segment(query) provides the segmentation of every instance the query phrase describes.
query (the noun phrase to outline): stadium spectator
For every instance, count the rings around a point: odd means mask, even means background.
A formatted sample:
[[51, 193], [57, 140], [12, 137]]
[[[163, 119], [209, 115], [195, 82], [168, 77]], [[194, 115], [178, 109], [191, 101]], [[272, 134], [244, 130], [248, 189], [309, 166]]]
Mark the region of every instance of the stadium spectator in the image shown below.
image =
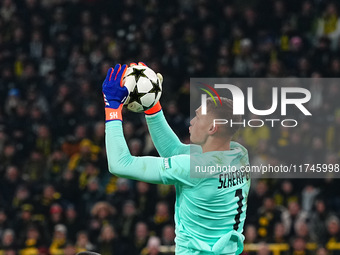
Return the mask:
[[282, 216], [282, 220], [285, 228], [285, 232], [289, 237], [296, 236], [296, 228], [297, 230], [299, 224], [305, 223], [307, 221], [308, 217], [307, 213], [301, 210], [300, 206], [297, 201], [290, 201], [288, 204], [288, 210], [283, 212]]
[[143, 182], [137, 182], [136, 185], [136, 196], [135, 201], [137, 208], [138, 215], [142, 218], [144, 218], [148, 216], [148, 215], [152, 215], [154, 211], [154, 209], [152, 205], [154, 205], [157, 199], [155, 195], [155, 191], [151, 185], [147, 183]]
[[33, 188], [39, 188], [44, 181], [45, 174], [44, 173], [46, 165], [46, 161], [43, 154], [37, 150], [33, 150], [30, 154], [30, 155], [23, 168], [23, 172], [22, 175], [28, 185]]
[[95, 241], [99, 235], [102, 227], [108, 224], [112, 225], [116, 223], [115, 221], [116, 213], [116, 208], [104, 201], [100, 202], [97, 202], [93, 207], [91, 211], [91, 218], [89, 219], [88, 228], [89, 235], [91, 240]]
[[78, 174], [74, 171], [68, 170], [65, 166], [64, 168], [64, 172], [58, 174], [61, 174], [60, 178], [56, 179], [56, 185], [61, 194], [63, 194], [63, 199], [70, 203], [72, 203], [79, 207], [79, 204], [82, 200], [78, 198], [81, 197], [81, 192], [79, 186], [78, 178]]
[[328, 255], [329, 254], [327, 250], [323, 247], [321, 247], [317, 249], [316, 254], [317, 255]]
[[299, 222], [295, 225], [295, 229], [296, 237], [298, 237], [304, 239], [304, 240], [307, 244], [310, 243], [314, 243], [314, 241], [311, 236], [310, 233], [309, 228], [306, 222]]
[[327, 232], [326, 222], [328, 219], [332, 217], [332, 213], [328, 211], [324, 201], [320, 198], [317, 198], [314, 204], [315, 204], [315, 210], [312, 214], [310, 218], [311, 224], [311, 234], [315, 240], [319, 243], [323, 243], [323, 241], [325, 237]]
[[138, 222], [136, 225], [134, 235], [134, 240], [133, 238], [132, 243], [133, 245], [128, 247], [128, 253], [131, 254], [140, 254], [143, 248], [146, 247], [148, 241], [150, 236], [149, 234], [149, 230], [147, 224], [144, 222]]
[[162, 232], [161, 240], [161, 244], [165, 246], [171, 246], [175, 245], [174, 238], [175, 240], [175, 230], [173, 226], [171, 225], [167, 225], [163, 227]]
[[49, 227], [49, 232], [52, 233], [56, 225], [60, 224], [64, 224], [64, 220], [63, 209], [61, 205], [56, 203], [52, 205], [51, 205], [49, 213], [48, 223]]
[[[259, 208], [262, 206], [264, 198], [266, 197], [268, 191], [268, 187], [267, 183], [263, 180], [259, 180], [255, 185], [257, 185], [255, 187], [252, 191], [249, 196], [249, 200], [253, 202], [251, 203], [250, 203], [247, 210], [250, 211], [258, 213]], [[256, 216], [248, 215], [248, 222], [251, 223], [257, 224], [257, 218]]]
[[102, 227], [100, 235], [98, 239], [98, 251], [103, 255], [119, 254], [123, 254], [125, 250], [124, 248], [124, 244], [120, 241], [117, 235], [115, 230], [112, 225], [106, 225]]
[[66, 244], [67, 232], [67, 230], [65, 226], [61, 224], [59, 224], [55, 226], [52, 238], [51, 243], [49, 247], [49, 251], [51, 255], [58, 255], [63, 254], [63, 250]]
[[302, 191], [301, 194], [301, 207], [302, 211], [304, 211], [308, 213], [308, 216], [310, 216], [311, 211], [316, 197], [317, 197], [320, 192], [319, 189], [316, 188], [312, 185], [310, 185], [306, 184], [306, 185]]
[[166, 225], [171, 224], [172, 224], [172, 218], [171, 218], [168, 206], [169, 205], [165, 202], [158, 202], [155, 207], [155, 213], [151, 219], [150, 220], [150, 228], [153, 232], [154, 231], [157, 236], [161, 236], [162, 230]]
[[135, 203], [131, 200], [127, 200], [123, 205], [123, 207], [121, 215], [119, 219], [118, 220], [118, 230], [120, 234], [120, 237], [124, 240], [131, 240], [133, 236], [133, 231], [134, 227], [138, 220], [138, 216], [136, 212], [136, 210]]
[[61, 198], [61, 193], [57, 192], [54, 186], [50, 184], [46, 184], [43, 188], [42, 193], [36, 197], [34, 203], [34, 207], [35, 213], [40, 214], [42, 218], [44, 218], [48, 216], [50, 212], [50, 208], [54, 203], [58, 203], [59, 202]]
[[118, 178], [117, 183], [117, 188], [116, 192], [113, 193], [115, 194], [110, 195], [108, 199], [112, 205], [116, 207], [120, 212], [123, 207], [123, 204], [126, 202], [124, 201], [133, 200], [133, 195], [134, 195], [130, 186], [130, 182], [128, 179], [122, 178]]
[[265, 243], [260, 243], [260, 246], [256, 254], [259, 255], [270, 255], [271, 253], [269, 249], [267, 244]]
[[14, 195], [16, 190], [22, 182], [21, 176], [17, 167], [13, 165], [8, 167], [7, 167], [5, 176], [1, 183], [1, 192], [5, 201], [4, 207], [5, 206], [10, 207], [12, 200], [13, 202]]
[[141, 253], [143, 255], [156, 255], [160, 254], [160, 247], [161, 243], [160, 238], [153, 236], [149, 238], [146, 248], [143, 249]]
[[24, 240], [22, 240], [21, 248], [23, 253], [28, 252], [26, 253], [34, 252], [38, 253], [40, 249], [45, 247], [44, 243], [45, 243], [46, 240], [42, 237], [40, 232], [38, 228], [37, 227], [32, 225], [27, 230], [26, 236]]
[[279, 205], [286, 207], [286, 209], [290, 201], [298, 201], [298, 198], [294, 190], [294, 188], [291, 181], [289, 180], [284, 180], [281, 184], [279, 190], [274, 196], [276, 205], [281, 206]]
[[95, 247], [90, 241], [87, 232], [83, 231], [79, 231], [77, 234], [77, 237], [75, 245], [76, 247], [77, 252], [88, 251], [94, 250], [95, 248]]
[[311, 252], [307, 250], [306, 246], [306, 242], [303, 238], [299, 237], [295, 237], [292, 242], [292, 245], [291, 254], [302, 254], [309, 255], [313, 254]]
[[[34, 224], [33, 213], [33, 211], [34, 209], [32, 204], [23, 204], [18, 212], [15, 216], [15, 223], [13, 227], [17, 235], [18, 239], [23, 239], [26, 234], [27, 230], [30, 226]], [[1, 216], [0, 218], [1, 220]]]
[[1, 236], [2, 236], [1, 241], [0, 249], [2, 250], [17, 249], [18, 244], [16, 242], [15, 237], [15, 233], [13, 229], [7, 229], [5, 230], [4, 230]]
[[332, 44], [334, 48], [336, 44], [340, 34], [340, 23], [337, 6], [335, 3], [329, 3], [326, 7], [322, 17], [320, 17], [318, 21], [317, 33], [317, 37], [326, 36], [332, 40]]
[[287, 235], [285, 233], [285, 228], [283, 223], [282, 222], [278, 222], [277, 224], [276, 222], [274, 229], [274, 233], [273, 238], [269, 241], [272, 243], [279, 243], [277, 244], [283, 243], [287, 243], [288, 239], [287, 240]]
[[63, 253], [64, 251], [64, 255], [72, 255], [76, 254], [77, 251], [75, 246], [71, 243], [67, 243], [65, 246]]
[[64, 222], [69, 232], [68, 233], [68, 240], [70, 240], [74, 242], [76, 239], [76, 235], [80, 230], [85, 229], [85, 227], [83, 223], [80, 220], [78, 213], [76, 209], [73, 204], [68, 204], [65, 210], [65, 220]]
[[60, 181], [62, 177], [62, 173], [66, 167], [66, 155], [59, 149], [55, 149], [48, 158], [46, 166], [46, 170], [44, 172], [45, 179], [49, 182], [56, 184]]
[[[257, 230], [255, 226], [254, 225], [250, 225], [248, 224], [245, 229], [245, 244], [250, 244], [259, 242], [258, 241], [257, 234]], [[254, 255], [258, 254], [254, 251], [250, 251], [248, 252], [244, 252], [241, 254], [245, 253], [249, 255]]]
[[333, 216], [329, 218], [326, 223], [327, 227], [327, 232], [325, 242], [326, 240], [326, 244], [329, 244], [339, 242], [340, 236], [340, 223], [339, 218], [335, 217], [337, 216]]
[[281, 222], [282, 216], [282, 212], [276, 208], [275, 202], [273, 198], [268, 196], [269, 197], [265, 197], [263, 201], [263, 205], [259, 208], [257, 215], [258, 223], [257, 221], [258, 232], [258, 236], [260, 240], [267, 241], [274, 233], [274, 227], [276, 223]]
[[97, 202], [105, 200], [105, 194], [102, 190], [99, 185], [99, 179], [96, 177], [91, 177], [88, 182], [86, 191], [83, 194], [81, 199], [82, 201], [82, 205], [81, 205], [84, 209], [84, 214], [89, 215], [91, 211], [94, 207]]
[[21, 206], [24, 206], [22, 205], [32, 203], [31, 193], [28, 188], [27, 186], [23, 185], [17, 188], [15, 195], [13, 198], [11, 205], [11, 211], [10, 209], [11, 214], [15, 215], [20, 212]]

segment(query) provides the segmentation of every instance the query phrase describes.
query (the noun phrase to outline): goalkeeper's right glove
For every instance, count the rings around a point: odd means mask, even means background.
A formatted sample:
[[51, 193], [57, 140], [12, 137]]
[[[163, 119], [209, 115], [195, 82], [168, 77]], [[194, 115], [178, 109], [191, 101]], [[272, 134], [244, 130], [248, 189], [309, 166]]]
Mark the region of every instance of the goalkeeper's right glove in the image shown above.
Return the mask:
[[109, 69], [106, 78], [103, 83], [102, 88], [103, 95], [104, 97], [106, 122], [114, 120], [118, 120], [122, 121], [122, 110], [123, 104], [127, 98], [129, 91], [122, 83], [123, 78], [127, 69], [127, 65], [123, 65], [117, 64], [114, 69], [112, 68]]

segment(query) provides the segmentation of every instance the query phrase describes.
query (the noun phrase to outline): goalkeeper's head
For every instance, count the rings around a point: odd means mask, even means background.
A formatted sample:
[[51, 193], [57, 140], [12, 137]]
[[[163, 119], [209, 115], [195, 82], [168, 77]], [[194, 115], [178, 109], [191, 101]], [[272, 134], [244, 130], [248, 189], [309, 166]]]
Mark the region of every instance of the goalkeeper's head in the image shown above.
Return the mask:
[[[202, 146], [205, 152], [204, 146], [209, 149], [215, 147], [217, 151], [219, 146], [224, 147], [229, 144], [232, 137], [237, 131], [239, 129], [241, 120], [242, 120], [241, 115], [233, 115], [233, 101], [227, 98], [221, 97], [222, 104], [216, 104], [212, 98], [207, 98], [207, 114], [203, 115], [200, 106], [196, 111], [196, 116], [192, 119], [190, 123], [191, 125], [189, 129], [191, 142]], [[219, 98], [214, 98], [217, 103]], [[231, 125], [231, 123], [239, 123], [235, 124]]]

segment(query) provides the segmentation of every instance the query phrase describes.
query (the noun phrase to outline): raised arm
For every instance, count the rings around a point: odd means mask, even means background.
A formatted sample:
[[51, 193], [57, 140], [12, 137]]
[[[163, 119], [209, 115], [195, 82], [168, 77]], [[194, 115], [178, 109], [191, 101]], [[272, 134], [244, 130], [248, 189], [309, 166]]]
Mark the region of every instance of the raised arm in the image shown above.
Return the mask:
[[123, 135], [122, 122], [118, 120], [106, 123], [106, 146], [109, 170], [111, 173], [121, 177], [147, 182], [157, 184], [179, 184], [179, 183], [190, 186], [193, 186], [197, 180], [190, 178], [190, 155], [178, 155], [170, 158], [152, 157], [147, 156], [141, 157], [136, 157], [131, 155]]
[[190, 154], [190, 145], [183, 144], [176, 135], [171, 128], [167, 122], [165, 118], [159, 102], [155, 106], [154, 110], [158, 110], [153, 112], [152, 113], [153, 108], [146, 112], [146, 120], [152, 140], [160, 156], [165, 157], [170, 157], [175, 155], [186, 154]]
[[137, 157], [131, 156], [127, 145], [123, 135], [122, 123], [119, 121], [114, 121], [106, 123], [106, 146], [109, 170], [111, 173], [121, 177], [152, 183], [159, 184], [163, 183], [161, 176], [160, 171], [163, 171], [163, 162], [162, 158], [150, 157]]
[[129, 93], [127, 88], [122, 85], [122, 78], [126, 70], [126, 65], [116, 65], [114, 71], [111, 67], [103, 84], [103, 92], [105, 104], [106, 128], [106, 145], [109, 168], [110, 172], [118, 176], [152, 183], [163, 184], [174, 184], [180, 182], [191, 185], [190, 172], [190, 160], [189, 155], [184, 156], [178, 156], [170, 158], [144, 157], [133, 157], [130, 153], [123, 134], [122, 123], [122, 110], [123, 104]]

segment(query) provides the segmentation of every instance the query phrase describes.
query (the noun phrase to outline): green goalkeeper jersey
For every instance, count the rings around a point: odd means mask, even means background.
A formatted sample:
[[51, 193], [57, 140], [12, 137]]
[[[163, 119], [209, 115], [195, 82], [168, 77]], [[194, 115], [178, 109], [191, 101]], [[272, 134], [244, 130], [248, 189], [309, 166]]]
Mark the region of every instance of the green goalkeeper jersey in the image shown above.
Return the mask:
[[[250, 176], [239, 170], [244, 166], [249, 165], [247, 149], [235, 142], [231, 142], [229, 151], [217, 151], [202, 153], [201, 147], [194, 145], [190, 146], [182, 144], [168, 125], [162, 112], [146, 117], [150, 133], [154, 143], [161, 157], [135, 157], [131, 156], [123, 136], [122, 125], [120, 121], [111, 121], [106, 124], [106, 143], [109, 167], [110, 172], [119, 176], [152, 183], [175, 185], [176, 191], [175, 216], [176, 232], [176, 254], [240, 254], [243, 249], [243, 228], [246, 215], [247, 199], [250, 186]], [[215, 166], [215, 171], [207, 171], [211, 166]], [[194, 179], [192, 171], [196, 171]]]

